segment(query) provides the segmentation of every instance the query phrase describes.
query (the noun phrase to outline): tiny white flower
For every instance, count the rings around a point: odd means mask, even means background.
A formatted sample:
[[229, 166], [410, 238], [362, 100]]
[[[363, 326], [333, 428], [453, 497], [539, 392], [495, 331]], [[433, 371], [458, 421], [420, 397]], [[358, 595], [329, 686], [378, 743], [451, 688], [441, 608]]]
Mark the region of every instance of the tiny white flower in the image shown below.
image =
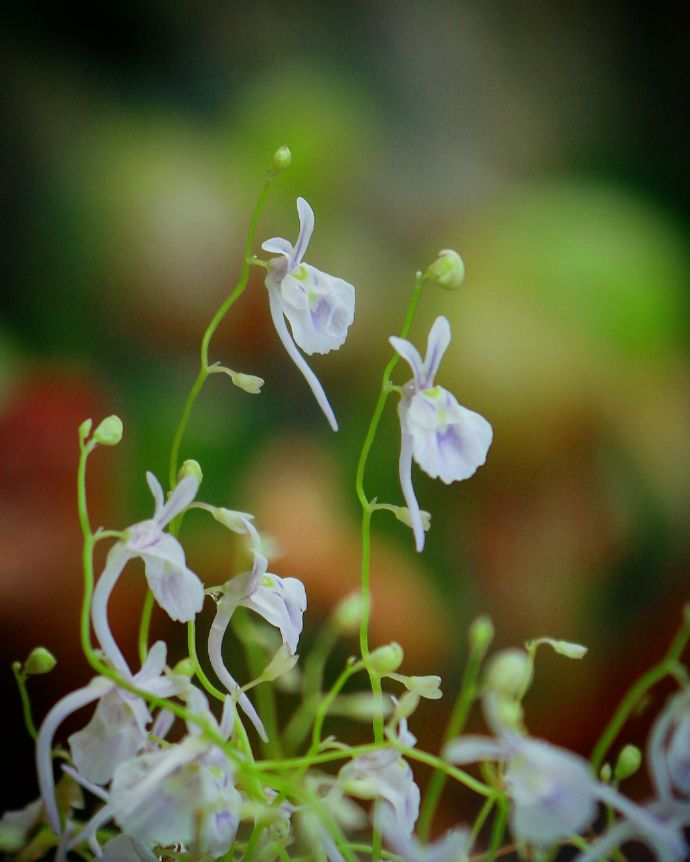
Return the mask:
[[658, 794], [663, 800], [672, 797], [674, 787], [683, 796], [690, 797], [690, 690], [685, 690], [673, 696], [658, 717], [652, 729], [649, 744], [649, 757], [652, 776]]
[[107, 618], [107, 604], [111, 593], [127, 562], [137, 556], [143, 560], [148, 584], [157, 602], [173, 620], [184, 622], [191, 620], [203, 608], [204, 590], [201, 580], [187, 567], [183, 548], [175, 537], [163, 529], [192, 502], [198, 490], [199, 478], [190, 474], [179, 481], [165, 502], [162, 488], [153, 474], [147, 471], [147, 481], [155, 502], [154, 518], [136, 524], [124, 530], [124, 538], [113, 545], [108, 554], [105, 567], [96, 585], [92, 605], [92, 620], [96, 635], [103, 650], [117, 668], [125, 672], [129, 670], [125, 660], [110, 631]]
[[[279, 256], [270, 260], [266, 281], [272, 318], [278, 334], [288, 353], [304, 376], [333, 429], [337, 431], [337, 422], [321, 384], [295, 346], [295, 342], [308, 355], [326, 353], [339, 348], [346, 339], [348, 329], [354, 318], [355, 291], [352, 285], [341, 279], [324, 273], [302, 261], [314, 228], [314, 213], [307, 201], [300, 197], [296, 203], [301, 227], [295, 245], [282, 238], [273, 238], [263, 243], [262, 248]], [[288, 319], [292, 332], [291, 338], [283, 317]]]
[[425, 360], [408, 340], [396, 337], [389, 338], [393, 347], [412, 369], [413, 377], [405, 386], [399, 406], [402, 440], [399, 468], [401, 485], [410, 515], [417, 550], [422, 551], [424, 544], [424, 527], [419, 505], [413, 490], [411, 471], [413, 459], [431, 478], [439, 478], [446, 484], [468, 478], [483, 464], [492, 441], [493, 433], [490, 423], [480, 415], [460, 405], [452, 394], [442, 387], [435, 385], [434, 380], [442, 358], [450, 342], [450, 327], [445, 317], [438, 317], [429, 332]]
[[[282, 578], [267, 571], [268, 561], [256, 548], [254, 543], [254, 564], [252, 570], [236, 576], [224, 584], [214, 620], [209, 633], [208, 645], [209, 657], [214, 671], [227, 690], [234, 694], [239, 693], [239, 686], [227, 669], [222, 657], [222, 642], [233, 614], [237, 607], [243, 606], [257, 613], [280, 631], [283, 643], [290, 655], [295, 655], [303, 624], [303, 615], [307, 605], [306, 593], [303, 584], [296, 578]], [[246, 693], [240, 693], [237, 702], [246, 713], [261, 736], [267, 739], [263, 724]], [[247, 522], [251, 527], [254, 542], [258, 542], [258, 534], [251, 522]]]

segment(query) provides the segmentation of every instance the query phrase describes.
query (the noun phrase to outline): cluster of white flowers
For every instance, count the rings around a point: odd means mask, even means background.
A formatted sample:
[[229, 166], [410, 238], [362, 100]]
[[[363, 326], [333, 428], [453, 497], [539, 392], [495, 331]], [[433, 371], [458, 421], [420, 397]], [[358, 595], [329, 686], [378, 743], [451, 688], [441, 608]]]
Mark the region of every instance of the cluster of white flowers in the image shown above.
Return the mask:
[[[398, 672], [405, 656], [396, 642], [370, 651], [366, 640], [329, 691], [307, 690], [328, 656], [324, 652], [304, 679], [304, 700], [292, 716], [293, 731], [305, 717], [312, 736], [307, 752], [293, 760], [258, 760], [241, 720], [244, 713], [268, 750], [281, 751], [275, 716], [260, 715], [248, 691], [293, 673], [308, 599], [301, 581], [269, 572], [270, 543], [258, 532], [251, 514], [196, 501], [203, 475], [196, 462], [186, 462], [168, 496], [152, 473], [145, 474], [154, 502], [154, 516], [120, 531], [86, 531], [87, 551], [100, 539], [115, 538], [88, 602], [81, 629], [92, 627], [99, 648], [84, 647], [98, 674], [89, 684], [61, 698], [46, 715], [36, 735], [36, 767], [41, 798], [21, 811], [8, 812], [0, 820], [0, 849], [26, 851], [30, 860], [52, 851], [59, 862], [74, 850], [84, 859], [108, 862], [159, 862], [164, 859], [274, 862], [306, 855], [330, 862], [354, 862], [364, 854], [378, 862], [383, 841], [391, 858], [405, 862], [466, 862], [481, 829], [461, 824], [435, 841], [427, 840], [433, 807], [426, 809], [411, 766], [416, 759], [484, 794], [485, 805], [508, 812], [513, 840], [541, 851], [572, 842], [581, 848], [580, 862], [595, 862], [629, 839], [643, 841], [663, 862], [681, 862], [689, 852], [682, 830], [690, 826], [690, 688], [673, 696], [653, 727], [647, 758], [656, 796], [645, 804], [632, 803], [617, 787], [628, 772], [597, 776], [583, 758], [527, 734], [521, 704], [533, 677], [534, 652], [542, 643], [571, 658], [582, 658], [585, 648], [546, 637], [498, 654], [484, 665], [494, 631], [486, 619], [470, 631], [475, 677], [467, 680], [458, 702], [480, 700], [492, 736], [462, 735], [458, 726], [447, 732], [441, 756], [420, 753], [407, 724], [421, 699], [441, 699], [439, 676], [408, 676]], [[365, 526], [376, 509], [390, 509], [412, 529], [417, 551], [422, 551], [430, 517], [419, 508], [412, 482], [412, 462], [446, 484], [471, 477], [485, 461], [494, 435], [490, 424], [434, 382], [452, 334], [446, 317], [437, 317], [429, 332], [425, 357], [405, 337], [390, 337], [395, 353], [409, 364], [413, 377], [401, 387], [382, 388], [382, 398], [398, 389], [401, 436], [399, 471], [404, 507], [363, 498]], [[326, 353], [343, 345], [354, 318], [354, 287], [303, 262], [314, 225], [314, 213], [304, 198], [297, 198], [300, 231], [295, 245], [280, 237], [266, 241], [261, 248], [278, 256], [264, 262], [271, 314], [280, 340], [308, 383], [331, 426], [337, 430], [336, 418], [321, 384], [301, 354]], [[191, 624], [190, 657], [170, 669], [165, 642], [140, 641], [141, 667], [134, 673], [109, 628], [108, 609], [116, 583], [140, 558], [151, 597], [173, 621]], [[183, 515], [200, 509], [246, 542], [251, 565], [222, 584], [209, 587], [190, 569], [178, 535]], [[352, 717], [373, 717], [374, 742], [360, 747], [321, 734], [324, 718], [350, 676], [366, 669], [373, 689], [344, 711]], [[226, 635], [241, 607], [261, 619], [265, 669], [243, 685], [227, 665]], [[446, 249], [416, 283], [456, 289], [465, 271], [458, 254]], [[111, 416], [90, 437], [90, 420], [80, 428], [83, 464], [96, 445], [115, 445], [122, 434], [122, 422]], [[209, 681], [197, 657], [194, 623], [208, 598], [215, 607], [204, 654], [216, 679]], [[363, 591], [357, 602], [344, 604], [335, 615], [341, 630], [366, 627], [369, 600]], [[85, 725], [67, 738], [67, 749], [54, 749], [55, 736], [66, 718], [88, 706], [93, 710]], [[610, 811], [611, 827], [593, 844], [576, 838], [592, 827], [603, 805]], [[21, 686], [28, 675], [50, 669], [50, 657], [39, 652], [16, 673]], [[479, 762], [491, 765], [481, 782], [456, 767]], [[258, 392], [258, 378], [229, 372], [247, 391]], [[406, 689], [398, 699], [381, 688], [391, 680]], [[195, 679], [219, 701], [215, 713]], [[500, 812], [495, 820], [498, 843], [504, 834]], [[279, 164], [289, 164], [289, 151], [281, 147]]]

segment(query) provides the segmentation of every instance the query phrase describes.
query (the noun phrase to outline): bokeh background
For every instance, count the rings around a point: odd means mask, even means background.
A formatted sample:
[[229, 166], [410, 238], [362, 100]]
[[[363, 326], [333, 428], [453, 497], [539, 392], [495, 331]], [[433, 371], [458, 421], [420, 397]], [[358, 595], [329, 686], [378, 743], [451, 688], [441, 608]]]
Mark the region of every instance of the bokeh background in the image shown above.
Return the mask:
[[[460, 249], [469, 273], [461, 292], [425, 294], [411, 337], [421, 345], [436, 314], [448, 316], [455, 336], [438, 380], [494, 425], [495, 440], [487, 463], [472, 480], [445, 487], [416, 471], [419, 502], [434, 515], [424, 556], [415, 555], [410, 531], [382, 514], [375, 531], [373, 643], [400, 640], [411, 672], [442, 674], [450, 703], [466, 653], [466, 626], [480, 611], [492, 615], [501, 647], [546, 634], [585, 643], [591, 651], [581, 664], [544, 654], [527, 705], [530, 730], [586, 754], [626, 685], [666, 648], [688, 597], [690, 484], [688, 176], [683, 125], [688, 78], [682, 62], [688, 11], [668, 6], [636, 12], [626, 3], [389, 2], [301, 4], [145, 1], [108, 4], [87, 17], [76, 4], [15, 4], [0, 40], [3, 67], [2, 178], [5, 217], [0, 328], [0, 630], [4, 711], [19, 766], [3, 787], [2, 808], [32, 799], [36, 786], [9, 663], [42, 642], [60, 659], [55, 673], [32, 684], [37, 718], [63, 693], [90, 677], [79, 651], [80, 547], [74, 500], [77, 424], [117, 412], [127, 428], [121, 447], [94, 455], [89, 486], [94, 523], [118, 528], [150, 515], [145, 469], [164, 477], [173, 429], [195, 372], [200, 334], [238, 275], [246, 225], [272, 151], [285, 142], [293, 149], [294, 166], [275, 183], [257, 237], [296, 236], [295, 196], [308, 198], [318, 217], [308, 262], [357, 285], [357, 317], [343, 349], [313, 362], [341, 422], [334, 436], [273, 331], [259, 271], [213, 343], [212, 358], [267, 379], [261, 397], [246, 396], [223, 379], [210, 379], [193, 418], [183, 451], [205, 467], [202, 499], [249, 511], [283, 551], [273, 570], [305, 580], [310, 600], [305, 643], [314, 635], [336, 601], [356, 587], [359, 561], [354, 469], [393, 334], [400, 325], [415, 273], [445, 247]], [[213, 585], [234, 572], [232, 543], [198, 516], [184, 524], [190, 565]], [[371, 464], [366, 486], [383, 501], [402, 502], [397, 480], [398, 420], [391, 402]], [[112, 625], [131, 648], [144, 579], [134, 567], [118, 594]], [[424, 712], [416, 732], [432, 747], [447, 710], [442, 701]], [[642, 740], [664, 688], [631, 724], [631, 738]], [[182, 655], [184, 633], [157, 616], [153, 626]]]

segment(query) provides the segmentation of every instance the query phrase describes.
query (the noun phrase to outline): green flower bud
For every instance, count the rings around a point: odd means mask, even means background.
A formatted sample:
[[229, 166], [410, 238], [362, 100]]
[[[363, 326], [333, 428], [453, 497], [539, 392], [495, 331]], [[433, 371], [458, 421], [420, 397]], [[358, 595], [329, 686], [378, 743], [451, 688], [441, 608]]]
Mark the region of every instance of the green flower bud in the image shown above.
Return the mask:
[[291, 654], [287, 646], [283, 645], [277, 651], [261, 675], [261, 680], [269, 682], [276, 680], [279, 677], [293, 669], [297, 663], [299, 656]]
[[620, 753], [615, 767], [614, 774], [615, 780], [619, 782], [628, 778], [638, 771], [641, 765], [642, 759], [642, 755], [640, 750], [636, 745], [629, 744], [624, 746]]
[[469, 641], [471, 649], [482, 654], [486, 653], [493, 640], [495, 631], [491, 618], [488, 615], [484, 614], [476, 618], [471, 624], [469, 628]]
[[401, 677], [401, 680], [409, 692], [415, 693], [421, 697], [434, 700], [442, 698], [442, 692], [440, 688], [441, 681], [441, 677], [436, 675], [427, 675], [425, 676], [413, 676]]
[[81, 441], [84, 442], [88, 437], [91, 431], [92, 425], [92, 419], [88, 418], [79, 427], [78, 433]]
[[609, 763], [604, 763], [600, 771], [600, 779], [605, 783], [610, 783], [612, 776], [612, 771], [611, 767]]
[[456, 251], [449, 249], [445, 249], [439, 252], [439, 256], [427, 269], [424, 275], [424, 279], [443, 288], [449, 290], [454, 290], [458, 289], [464, 280], [465, 272], [465, 267], [461, 257]]
[[[412, 529], [413, 525], [409, 509], [406, 507], [393, 506], [391, 508], [396, 518], [408, 527]], [[428, 531], [430, 527], [431, 516], [429, 512], [420, 509], [420, 515], [422, 527], [424, 531]]]
[[399, 699], [395, 707], [393, 717], [395, 722], [409, 717], [416, 709], [420, 700], [420, 695], [412, 691], [406, 691]]
[[357, 592], [344, 597], [335, 607], [332, 618], [334, 626], [343, 634], [352, 634], [358, 631], [364, 611], [364, 600], [361, 593]]
[[178, 662], [173, 669], [173, 674], [187, 677], [191, 679], [195, 673], [195, 662], [189, 657]]
[[23, 671], [27, 675], [39, 675], [48, 673], [53, 670], [57, 663], [57, 661], [53, 654], [47, 649], [43, 647], [36, 647], [30, 653], [24, 665]]
[[391, 643], [377, 648], [370, 654], [368, 663], [375, 671], [381, 675], [385, 675], [397, 671], [404, 659], [404, 653], [402, 648], [398, 642], [392, 642]]
[[276, 174], [289, 168], [292, 162], [292, 155], [288, 146], [284, 145], [277, 149], [273, 155], [272, 162], [272, 172]]
[[502, 697], [513, 698], [520, 696], [527, 688], [531, 681], [532, 669], [532, 664], [527, 653], [523, 650], [516, 648], [509, 648], [498, 653], [490, 659], [485, 676], [485, 684], [488, 689], [495, 692]]
[[580, 659], [584, 657], [588, 650], [586, 646], [563, 640], [557, 640], [552, 638], [544, 637], [529, 641], [525, 645], [530, 653], [534, 653], [537, 647], [543, 644], [550, 646], [557, 654], [573, 659]]
[[96, 429], [93, 435], [93, 440], [100, 445], [109, 446], [117, 445], [121, 441], [123, 433], [123, 424], [121, 419], [114, 414], [103, 419]]
[[195, 459], [187, 459], [182, 464], [177, 473], [177, 479], [178, 483], [188, 476], [196, 477], [200, 484], [203, 479], [203, 473], [200, 465]]

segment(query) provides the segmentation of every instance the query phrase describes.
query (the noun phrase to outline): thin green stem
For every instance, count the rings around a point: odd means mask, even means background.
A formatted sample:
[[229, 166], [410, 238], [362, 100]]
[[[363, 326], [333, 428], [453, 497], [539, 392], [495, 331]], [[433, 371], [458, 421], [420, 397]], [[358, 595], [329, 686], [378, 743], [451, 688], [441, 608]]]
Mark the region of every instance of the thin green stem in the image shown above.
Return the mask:
[[203, 336], [200, 351], [200, 368], [194, 383], [186, 400], [181, 418], [174, 435], [171, 450], [169, 469], [169, 482], [171, 489], [176, 482], [180, 449], [192, 410], [205, 381], [210, 374], [208, 357], [211, 340], [221, 322], [231, 307], [244, 291], [248, 282], [251, 264], [251, 257], [255, 233], [270, 187], [275, 175], [270, 170], [266, 177], [251, 219], [245, 243], [242, 267], [239, 279], [234, 288], [215, 314]]
[[363, 668], [364, 666], [362, 662], [355, 662], [344, 669], [339, 676], [329, 691], [324, 697], [317, 708], [312, 734], [312, 743], [309, 751], [309, 755], [315, 754], [321, 743], [321, 733], [326, 716], [331, 705], [350, 677]]
[[27, 677], [22, 671], [20, 662], [16, 662], [11, 666], [18, 686], [22, 708], [23, 717], [27, 732], [35, 742], [37, 735], [37, 731], [33, 719], [30, 698], [26, 687]]
[[148, 654], [148, 647], [150, 627], [154, 603], [154, 596], [151, 590], [148, 588], [142, 609], [138, 639], [138, 649], [140, 662], [142, 667]]
[[488, 850], [485, 858], [485, 862], [493, 862], [499, 850], [502, 843], [505, 831], [508, 811], [508, 804], [503, 796], [495, 798], [498, 810], [493, 823]]
[[[485, 650], [473, 647], [469, 656], [458, 695], [443, 737], [443, 745], [460, 734], [466, 723], [471, 708], [478, 694], [477, 680]], [[418, 828], [418, 833], [422, 841], [428, 841], [430, 833], [434, 815], [443, 793], [446, 777], [443, 772], [435, 771], [431, 776], [426, 788]]]
[[486, 800], [481, 809], [472, 827], [470, 838], [470, 850], [476, 841], [487, 818], [496, 802], [496, 797], [491, 797]]
[[[367, 663], [369, 656], [369, 648], [368, 637], [371, 613], [370, 569], [372, 503], [367, 497], [364, 486], [365, 471], [369, 456], [387, 400], [390, 394], [390, 379], [399, 359], [396, 352], [387, 364], [382, 377], [381, 388], [357, 464], [355, 487], [362, 509], [361, 539], [362, 543], [361, 590], [363, 604], [360, 628], [360, 649], [363, 660]], [[418, 274], [404, 320], [400, 336], [404, 339], [408, 335], [424, 282], [424, 276]], [[380, 701], [382, 697], [382, 691], [380, 677], [372, 668], [368, 668], [373, 696]], [[375, 716], [373, 722], [374, 737], [377, 742], [383, 740], [383, 717], [380, 710]]]
[[607, 753], [629, 717], [644, 694], [652, 687], [666, 676], [673, 674], [690, 637], [690, 605], [686, 605], [683, 611], [684, 616], [682, 625], [674, 638], [666, 655], [635, 682], [622, 699], [617, 709], [594, 748], [591, 757], [591, 761], [594, 772], [598, 775], [602, 766]]

